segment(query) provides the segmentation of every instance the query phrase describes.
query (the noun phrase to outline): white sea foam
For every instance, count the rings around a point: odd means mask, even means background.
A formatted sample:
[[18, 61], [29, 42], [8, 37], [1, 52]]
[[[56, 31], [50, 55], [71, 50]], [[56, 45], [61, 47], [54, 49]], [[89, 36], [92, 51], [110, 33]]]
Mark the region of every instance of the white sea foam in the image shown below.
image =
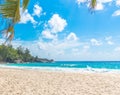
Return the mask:
[[85, 73], [83, 72], [92, 73], [108, 73], [106, 72], [110, 73], [108, 72], [113, 73], [120, 73], [120, 70], [118, 69], [109, 69], [103, 68], [101, 69], [93, 68], [89, 66], [86, 67], [88, 68], [68, 68], [54, 67], [35, 67], [21, 66], [14, 66], [0, 65], [0, 68], [8, 68], [21, 69], [37, 70], [45, 71], [58, 72], [66, 72], [70, 73], [68, 72], [75, 73], [82, 73], [80, 72]]

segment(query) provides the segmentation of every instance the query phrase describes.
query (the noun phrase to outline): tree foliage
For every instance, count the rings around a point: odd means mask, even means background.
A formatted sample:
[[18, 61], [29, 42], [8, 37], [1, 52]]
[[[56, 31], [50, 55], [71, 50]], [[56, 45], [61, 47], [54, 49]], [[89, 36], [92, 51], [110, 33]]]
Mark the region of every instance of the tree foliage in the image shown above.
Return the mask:
[[[14, 29], [15, 24], [19, 22], [20, 20], [20, 6], [22, 8], [22, 12], [24, 12], [27, 7], [30, 0], [6, 0], [0, 0], [0, 16], [3, 16], [1, 17], [7, 19], [6, 25], [5, 29], [1, 30], [6, 34], [7, 40], [6, 38], [5, 44], [7, 41], [11, 41], [13, 39], [15, 30]], [[92, 0], [88, 0], [88, 3], [90, 1], [90, 6], [89, 6], [91, 10], [94, 10], [97, 4], [97, 0]], [[21, 2], [21, 1], [22, 1], [22, 5]], [[9, 32], [9, 36], [8, 34]]]
[[91, 0], [90, 3], [90, 7], [93, 11], [94, 10], [97, 4], [97, 0]]
[[[15, 24], [19, 22], [20, 20], [20, 6], [22, 9], [22, 12], [24, 12], [28, 5], [29, 1], [30, 0], [22, 0], [22, 7], [21, 6], [21, 2], [20, 4], [21, 0], [1, 0], [0, 9], [0, 14], [2, 17], [2, 18], [6, 19], [7, 22], [6, 23], [5, 29], [3, 29], [4, 33], [5, 33], [7, 38], [5, 44], [9, 39], [11, 41], [13, 39], [14, 35], [14, 28]], [[8, 34], [9, 32], [9, 36]]]
[[10, 46], [0, 45], [0, 61], [5, 62], [16, 63], [17, 59], [18, 60], [21, 62], [32, 62], [34, 58], [30, 53], [31, 52], [27, 49], [22, 48], [21, 46], [16, 49], [12, 48], [12, 46]]
[[16, 63], [33, 62], [53, 62], [53, 60], [46, 59], [42, 58], [40, 58], [37, 56], [35, 57], [31, 55], [29, 49], [26, 48], [26, 49], [20, 46], [16, 49], [14, 49], [11, 45], [7, 46], [3, 45], [0, 45], [0, 62]]

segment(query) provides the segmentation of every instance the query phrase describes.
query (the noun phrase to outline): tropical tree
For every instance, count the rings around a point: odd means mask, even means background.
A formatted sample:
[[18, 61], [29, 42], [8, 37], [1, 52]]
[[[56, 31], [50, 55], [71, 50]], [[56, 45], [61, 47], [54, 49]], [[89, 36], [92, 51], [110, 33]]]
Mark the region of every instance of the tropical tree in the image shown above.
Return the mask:
[[[7, 20], [6, 22], [6, 26], [4, 30], [3, 28], [3, 33], [5, 33], [7, 38], [5, 44], [8, 40], [11, 41], [13, 39], [14, 35], [14, 28], [15, 24], [19, 22], [20, 20], [20, 8], [22, 8], [22, 12], [24, 12], [27, 7], [27, 6], [29, 2], [29, 0], [22, 0], [22, 4], [21, 5], [21, 0], [1, 0], [2, 2], [3, 3], [0, 2], [1, 3], [0, 6], [0, 14], [3, 16], [1, 17]], [[8, 34], [9, 32], [9, 36]]]
[[91, 0], [90, 3], [90, 9], [93, 9], [94, 10], [97, 4], [97, 0]]
[[[14, 28], [15, 24], [19, 22], [20, 20], [20, 13], [21, 3], [20, 2], [21, 0], [1, 0], [0, 3], [1, 3], [0, 6], [0, 13], [2, 16], [2, 18], [7, 19], [7, 21], [5, 29], [3, 29], [3, 33], [5, 33], [7, 38], [5, 42], [5, 44], [8, 40], [11, 41], [12, 40], [14, 36], [14, 31], [15, 33]], [[91, 10], [94, 10], [97, 3], [97, 0], [88, 0], [89, 3], [90, 1], [90, 6], [89, 6]], [[29, 0], [22, 0], [22, 11], [23, 13], [27, 7], [27, 6], [29, 2]], [[9, 32], [9, 36], [8, 34]]]

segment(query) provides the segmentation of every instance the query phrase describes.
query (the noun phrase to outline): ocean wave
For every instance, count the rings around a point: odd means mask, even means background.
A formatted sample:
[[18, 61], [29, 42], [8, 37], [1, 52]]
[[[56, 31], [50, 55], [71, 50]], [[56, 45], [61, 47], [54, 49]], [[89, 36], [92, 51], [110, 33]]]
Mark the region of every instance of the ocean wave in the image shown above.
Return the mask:
[[59, 72], [71, 72], [75, 73], [86, 72], [90, 72], [95, 73], [93, 72], [100, 73], [111, 72], [115, 72], [120, 73], [120, 69], [114, 69], [100, 68], [93, 68], [89, 66], [86, 67], [88, 68], [71, 68], [57, 67], [36, 67], [22, 66], [14, 66], [0, 65], [0, 68], [7, 68], [20, 69], [25, 69], [38, 70], [46, 71]]
[[78, 65], [76, 64], [61, 64], [61, 66], [68, 67], [74, 67]]

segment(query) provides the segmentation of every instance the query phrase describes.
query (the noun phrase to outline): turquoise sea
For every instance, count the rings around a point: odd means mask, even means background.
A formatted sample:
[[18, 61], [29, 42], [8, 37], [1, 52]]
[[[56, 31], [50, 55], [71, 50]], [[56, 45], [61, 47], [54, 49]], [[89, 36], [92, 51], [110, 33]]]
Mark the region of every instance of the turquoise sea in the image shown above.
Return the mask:
[[20, 64], [7, 64], [6, 66], [10, 67], [25, 68], [29, 68], [34, 69], [32, 68], [36, 69], [34, 68], [41, 69], [50, 69], [54, 70], [52, 69], [57, 70], [77, 70], [75, 71], [82, 70], [101, 71], [105, 71], [116, 70], [120, 70], [120, 61], [57, 61], [53, 63], [29, 63], [25, 64], [27, 63], [22, 64], [24, 63]]

